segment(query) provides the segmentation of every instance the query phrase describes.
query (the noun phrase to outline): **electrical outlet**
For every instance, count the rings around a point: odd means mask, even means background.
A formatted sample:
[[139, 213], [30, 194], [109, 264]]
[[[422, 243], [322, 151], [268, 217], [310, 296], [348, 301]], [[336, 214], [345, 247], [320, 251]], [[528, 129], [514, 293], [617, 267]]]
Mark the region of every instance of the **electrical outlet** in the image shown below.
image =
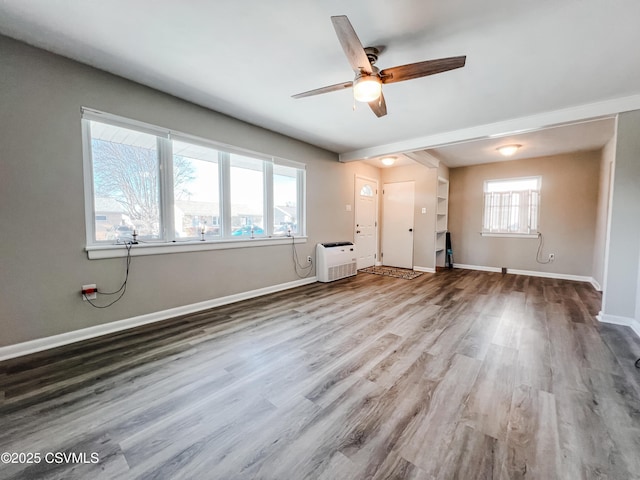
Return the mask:
[[551, 253], [550, 255], [549, 253], [549, 261], [552, 262], [555, 260], [555, 254]]
[[97, 298], [97, 288], [96, 284], [90, 284], [88, 285], [83, 285], [81, 289], [81, 293], [83, 300], [92, 300]]
[[307, 263], [311, 263], [312, 262], [312, 258], [311, 256], [307, 256]]

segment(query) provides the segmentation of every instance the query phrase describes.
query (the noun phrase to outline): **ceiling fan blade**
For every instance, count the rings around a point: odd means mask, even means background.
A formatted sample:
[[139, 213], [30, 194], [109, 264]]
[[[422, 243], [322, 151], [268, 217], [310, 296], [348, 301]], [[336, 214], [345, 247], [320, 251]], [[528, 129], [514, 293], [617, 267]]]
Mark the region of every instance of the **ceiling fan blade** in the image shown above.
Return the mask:
[[331, 92], [341, 90], [352, 87], [353, 82], [350, 81], [342, 83], [324, 87], [305, 92], [291, 96], [295, 99], [307, 97], [322, 94]]
[[384, 96], [381, 91], [379, 99], [373, 101], [368, 103], [371, 109], [376, 115], [378, 117], [386, 116], [387, 112], [386, 104]]
[[466, 60], [466, 56], [458, 56], [420, 62], [393, 67], [380, 71], [381, 80], [383, 84], [392, 83], [418, 78], [443, 72], [459, 68], [464, 67]]
[[331, 19], [338, 38], [346, 56], [352, 68], [356, 74], [365, 73], [372, 74], [373, 70], [371, 64], [355, 31], [347, 16], [332, 16]]

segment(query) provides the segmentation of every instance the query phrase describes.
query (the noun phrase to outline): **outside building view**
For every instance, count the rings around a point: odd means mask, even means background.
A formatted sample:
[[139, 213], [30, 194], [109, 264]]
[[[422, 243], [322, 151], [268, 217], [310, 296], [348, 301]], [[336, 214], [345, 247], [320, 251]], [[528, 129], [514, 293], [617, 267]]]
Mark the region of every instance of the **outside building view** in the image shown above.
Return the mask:
[[[173, 238], [178, 240], [222, 238], [223, 233], [227, 236], [282, 236], [298, 233], [297, 216], [297, 196], [298, 180], [296, 168], [273, 164], [273, 209], [269, 216], [273, 222], [269, 230], [265, 225], [265, 173], [265, 162], [259, 159], [219, 151], [213, 148], [172, 140], [172, 181]], [[139, 240], [162, 240], [165, 236], [162, 231], [161, 196], [162, 181], [160, 171], [158, 139], [155, 135], [91, 120], [91, 148], [94, 184], [95, 240], [99, 242], [106, 241], [130, 240], [135, 230]], [[227, 158], [229, 167], [229, 200], [230, 220], [229, 231], [223, 232], [221, 213], [221, 197], [219, 171], [220, 158]]]

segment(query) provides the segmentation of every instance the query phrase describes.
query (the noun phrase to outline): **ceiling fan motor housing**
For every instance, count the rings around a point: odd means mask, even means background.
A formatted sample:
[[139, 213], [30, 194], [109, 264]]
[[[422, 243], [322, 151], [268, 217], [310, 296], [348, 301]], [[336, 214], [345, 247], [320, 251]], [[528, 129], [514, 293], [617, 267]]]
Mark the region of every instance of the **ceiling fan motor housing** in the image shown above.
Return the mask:
[[369, 61], [372, 66], [377, 62], [380, 51], [378, 48], [374, 47], [367, 47], [365, 48], [364, 49], [365, 53]]

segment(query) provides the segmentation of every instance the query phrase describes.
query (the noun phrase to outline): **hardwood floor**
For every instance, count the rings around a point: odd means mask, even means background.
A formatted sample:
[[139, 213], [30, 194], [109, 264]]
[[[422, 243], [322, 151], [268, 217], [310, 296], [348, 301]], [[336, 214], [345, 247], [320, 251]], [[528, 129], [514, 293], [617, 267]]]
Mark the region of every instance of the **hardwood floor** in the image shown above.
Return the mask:
[[[41, 453], [40, 464], [0, 464], [0, 478], [135, 479], [541, 479], [640, 478], [640, 372], [633, 365], [640, 352], [640, 342], [627, 327], [599, 324], [594, 318], [600, 307], [600, 296], [590, 285], [576, 282], [462, 270], [453, 270], [406, 280], [361, 273], [357, 277], [328, 284], [319, 283], [202, 312], [158, 324], [0, 363], [0, 452]], [[47, 452], [87, 454], [76, 463], [44, 461]], [[94, 451], [100, 461], [91, 463]]]

